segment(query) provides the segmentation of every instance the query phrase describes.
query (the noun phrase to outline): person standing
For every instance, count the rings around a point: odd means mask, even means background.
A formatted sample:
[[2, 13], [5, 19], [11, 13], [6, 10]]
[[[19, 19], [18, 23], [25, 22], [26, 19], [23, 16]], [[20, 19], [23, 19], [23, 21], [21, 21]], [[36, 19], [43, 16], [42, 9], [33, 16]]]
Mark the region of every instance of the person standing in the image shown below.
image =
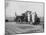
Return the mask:
[[32, 15], [32, 23], [34, 23], [35, 19], [35, 12], [33, 12]]

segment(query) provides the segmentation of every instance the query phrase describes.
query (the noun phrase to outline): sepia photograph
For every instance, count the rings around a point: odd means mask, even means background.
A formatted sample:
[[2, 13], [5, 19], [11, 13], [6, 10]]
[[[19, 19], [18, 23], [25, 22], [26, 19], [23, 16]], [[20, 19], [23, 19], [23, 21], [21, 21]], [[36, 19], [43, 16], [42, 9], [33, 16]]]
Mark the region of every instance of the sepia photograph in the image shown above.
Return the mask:
[[44, 33], [44, 3], [42, 2], [37, 2], [25, 1], [17, 1], [9, 0], [5, 0], [5, 35], [11, 35], [22, 34], [26, 34], [39, 33]]

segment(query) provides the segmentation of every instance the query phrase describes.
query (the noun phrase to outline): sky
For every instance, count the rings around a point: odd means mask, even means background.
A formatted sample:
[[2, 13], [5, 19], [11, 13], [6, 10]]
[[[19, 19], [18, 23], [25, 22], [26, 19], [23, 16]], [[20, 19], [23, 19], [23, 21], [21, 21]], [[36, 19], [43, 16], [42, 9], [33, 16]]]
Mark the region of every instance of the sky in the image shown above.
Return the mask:
[[21, 15], [21, 14], [26, 12], [27, 11], [36, 12], [39, 17], [43, 17], [44, 16], [43, 13], [44, 15], [43, 8], [43, 4], [41, 3], [37, 3], [25, 2], [14, 2], [10, 1], [9, 0], [8, 5], [6, 8], [6, 16], [9, 17], [15, 17], [15, 11], [17, 15]]

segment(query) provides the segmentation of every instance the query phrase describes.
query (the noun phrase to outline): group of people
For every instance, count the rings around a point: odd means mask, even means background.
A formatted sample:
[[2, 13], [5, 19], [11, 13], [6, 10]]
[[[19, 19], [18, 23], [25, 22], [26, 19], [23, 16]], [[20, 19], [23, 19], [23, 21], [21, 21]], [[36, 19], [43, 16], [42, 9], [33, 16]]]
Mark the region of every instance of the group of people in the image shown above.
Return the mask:
[[29, 11], [28, 11], [24, 13], [23, 12], [22, 16], [16, 16], [16, 17], [15, 21], [18, 22], [32, 22], [34, 24], [39, 24], [40, 22], [40, 18], [38, 17], [36, 12], [31, 13], [33, 12]]

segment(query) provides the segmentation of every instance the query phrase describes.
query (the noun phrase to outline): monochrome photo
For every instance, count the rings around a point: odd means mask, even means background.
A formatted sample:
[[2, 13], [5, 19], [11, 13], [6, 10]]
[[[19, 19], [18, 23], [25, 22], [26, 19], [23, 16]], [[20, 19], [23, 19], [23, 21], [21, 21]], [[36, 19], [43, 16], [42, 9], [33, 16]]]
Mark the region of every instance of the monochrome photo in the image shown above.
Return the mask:
[[44, 3], [42, 2], [36, 2], [24, 1], [16, 1], [12, 0], [8, 1], [10, 0], [5, 0], [5, 35], [13, 35], [20, 34], [24, 34], [37, 33], [43, 33], [44, 31]]

